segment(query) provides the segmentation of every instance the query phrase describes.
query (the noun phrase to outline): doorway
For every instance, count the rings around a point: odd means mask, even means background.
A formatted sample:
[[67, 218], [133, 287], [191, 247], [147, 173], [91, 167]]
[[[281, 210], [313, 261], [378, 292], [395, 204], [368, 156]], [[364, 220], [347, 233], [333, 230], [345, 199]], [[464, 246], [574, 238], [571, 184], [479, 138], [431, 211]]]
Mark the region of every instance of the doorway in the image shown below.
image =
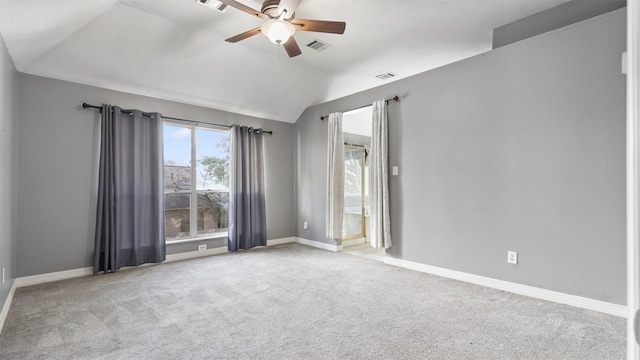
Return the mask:
[[369, 200], [368, 177], [367, 157], [371, 142], [372, 122], [372, 106], [366, 107], [343, 113], [343, 135], [344, 143], [345, 183], [343, 241], [343, 246], [350, 246], [367, 242], [369, 211]]
[[345, 175], [344, 208], [344, 215], [343, 240], [347, 241], [362, 238], [366, 242], [368, 210], [368, 194], [366, 180], [366, 150], [365, 146], [356, 144], [345, 144], [344, 149]]

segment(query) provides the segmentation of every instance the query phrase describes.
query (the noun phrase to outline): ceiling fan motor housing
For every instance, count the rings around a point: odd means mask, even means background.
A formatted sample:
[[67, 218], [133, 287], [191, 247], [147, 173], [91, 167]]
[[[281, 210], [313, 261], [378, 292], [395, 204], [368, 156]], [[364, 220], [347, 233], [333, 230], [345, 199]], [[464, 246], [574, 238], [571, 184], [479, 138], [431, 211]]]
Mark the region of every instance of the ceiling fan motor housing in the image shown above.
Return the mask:
[[[278, 18], [278, 15], [277, 10], [279, 6], [280, 2], [280, 0], [265, 0], [262, 5], [261, 12], [271, 18]], [[293, 15], [292, 13], [290, 17], [288, 13], [287, 15], [287, 19], [293, 18], [294, 13]]]

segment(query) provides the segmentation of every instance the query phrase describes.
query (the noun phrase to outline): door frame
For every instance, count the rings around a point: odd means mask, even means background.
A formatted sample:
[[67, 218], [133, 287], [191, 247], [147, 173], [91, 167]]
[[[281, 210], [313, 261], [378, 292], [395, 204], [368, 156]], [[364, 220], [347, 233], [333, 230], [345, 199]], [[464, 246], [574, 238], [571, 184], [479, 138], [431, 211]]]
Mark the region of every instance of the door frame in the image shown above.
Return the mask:
[[627, 49], [626, 58], [627, 92], [626, 107], [627, 111], [626, 122], [627, 135], [626, 150], [627, 159], [626, 168], [627, 211], [626, 215], [627, 223], [627, 308], [628, 312], [627, 321], [627, 359], [640, 359], [640, 348], [636, 339], [636, 315], [640, 306], [639, 241], [639, 204], [640, 200], [639, 183], [640, 179], [639, 172], [640, 159], [639, 136], [640, 113], [638, 107], [638, 101], [640, 80], [639, 57], [640, 39], [638, 35], [638, 28], [640, 17], [640, 2], [636, 0], [627, 1]]

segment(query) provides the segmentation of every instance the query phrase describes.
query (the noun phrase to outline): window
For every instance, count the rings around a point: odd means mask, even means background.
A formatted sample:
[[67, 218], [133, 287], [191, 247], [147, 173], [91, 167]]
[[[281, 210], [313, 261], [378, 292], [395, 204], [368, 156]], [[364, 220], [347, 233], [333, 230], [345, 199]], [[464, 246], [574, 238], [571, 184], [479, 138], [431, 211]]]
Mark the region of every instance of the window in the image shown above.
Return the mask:
[[164, 180], [165, 214], [165, 237], [167, 242], [202, 237], [226, 234], [228, 221], [228, 204], [229, 192], [228, 188], [229, 162], [229, 132], [206, 128], [168, 123], [164, 124]]

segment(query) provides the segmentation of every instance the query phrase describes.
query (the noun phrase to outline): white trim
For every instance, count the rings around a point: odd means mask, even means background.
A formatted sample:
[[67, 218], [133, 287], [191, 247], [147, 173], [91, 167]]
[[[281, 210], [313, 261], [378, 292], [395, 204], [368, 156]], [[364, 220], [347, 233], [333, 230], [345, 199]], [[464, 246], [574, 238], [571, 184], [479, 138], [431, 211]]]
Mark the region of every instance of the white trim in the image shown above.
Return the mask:
[[517, 294], [553, 302], [569, 305], [576, 307], [600, 312], [621, 317], [627, 317], [627, 307], [625, 306], [568, 294], [510, 282], [467, 273], [438, 267], [390, 257], [385, 257], [384, 262], [389, 265], [395, 266], [431, 274], [478, 285], [505, 291]]
[[356, 245], [361, 244], [366, 242], [366, 239], [363, 237], [354, 239], [347, 240], [343, 240], [342, 242], [342, 246], [344, 247]]
[[284, 238], [269, 240], [267, 242], [267, 246], [273, 246], [290, 243], [294, 243], [296, 242], [296, 238], [294, 237], [286, 237], [288, 238]]
[[313, 247], [325, 250], [336, 252], [342, 251], [343, 247], [342, 245], [337, 245], [325, 243], [317, 241], [301, 238], [297, 237], [299, 238], [296, 238], [296, 243]]
[[[390, 265], [440, 276], [522, 295], [613, 315], [626, 318], [628, 310], [626, 306], [601, 301], [510, 282], [490, 278], [481, 276], [409, 261], [385, 256], [384, 263]], [[82, 268], [19, 278], [14, 280], [12, 287], [0, 313], [0, 334], [6, 319], [16, 288], [73, 278], [92, 275], [93, 271], [92, 267]], [[268, 240], [267, 246], [272, 246], [289, 243], [296, 243], [335, 252], [342, 250], [342, 245], [335, 245], [323, 243], [302, 238], [289, 237], [278, 239]], [[221, 247], [206, 250], [167, 255], [166, 262], [170, 262], [227, 253], [227, 248]]]
[[208, 123], [204, 122], [198, 122], [194, 124], [193, 122], [188, 120], [166, 119], [163, 118], [163, 124], [172, 126], [176, 126], [187, 127], [194, 126], [199, 129], [203, 129], [214, 130], [222, 132], [229, 132], [229, 128], [227, 125], [213, 124]]
[[639, 238], [639, 202], [640, 193], [638, 188], [639, 174], [638, 164], [640, 159], [639, 142], [639, 129], [640, 111], [638, 107], [638, 97], [640, 82], [640, 71], [639, 67], [640, 53], [640, 39], [638, 35], [640, 14], [640, 5], [635, 1], [627, 1], [627, 26], [626, 33], [627, 37], [626, 86], [626, 131], [627, 135], [626, 144], [626, 205], [627, 275], [627, 359], [640, 359], [640, 348], [636, 340], [635, 327], [636, 313], [640, 307], [640, 278], [638, 274], [640, 267], [639, 253], [640, 249]]
[[[166, 260], [162, 263], [168, 263], [172, 262], [185, 260], [216, 255], [227, 253], [229, 252], [227, 247], [219, 247], [215, 248], [212, 248], [204, 250], [199, 250], [166, 255]], [[152, 265], [157, 265], [156, 263]]]
[[[184, 260], [228, 253], [229, 252], [227, 247], [218, 247], [204, 250], [196, 251], [185, 252], [167, 255], [164, 263]], [[294, 237], [290, 237], [286, 238], [282, 238], [278, 239], [267, 240], [267, 247], [272, 246], [289, 243], [294, 243], [297, 239]]]
[[86, 276], [93, 274], [93, 267], [86, 267], [75, 269], [62, 271], [29, 276], [24, 277], [16, 278], [14, 283], [16, 287], [22, 287], [57, 281], [62, 280]]
[[[190, 204], [194, 204], [196, 206], [189, 206], [190, 220], [190, 234], [192, 238], [197, 237], [198, 227], [198, 206], [199, 202], [198, 195], [198, 188], [197, 184], [198, 176], [197, 171], [199, 166], [190, 166], [191, 177], [190, 192]], [[190, 164], [197, 164], [197, 129], [193, 124], [189, 127], [191, 131], [190, 142], [191, 147]], [[164, 171], [164, 165], [163, 167], [163, 173]], [[164, 144], [163, 149], [164, 151]]]
[[0, 313], [0, 334], [2, 333], [3, 327], [6, 319], [8, 315], [9, 309], [13, 299], [16, 289], [16, 283], [14, 279], [14, 282], [11, 287], [10, 291], [3, 305], [2, 310]]
[[228, 232], [219, 232], [221, 233], [217, 233], [204, 236], [174, 240], [166, 240], [165, 243], [169, 246], [175, 244], [192, 243], [190, 242], [206, 241], [210, 240], [223, 239], [228, 237]]
[[[94, 270], [91, 266], [85, 268], [81, 268], [57, 272], [48, 273], [18, 278], [14, 281], [14, 287], [22, 287], [34, 285], [56, 281], [92, 275]], [[166, 259], [163, 263], [178, 261], [195, 258], [217, 255], [227, 253], [228, 251], [227, 247], [219, 247], [197, 251], [193, 251], [166, 255]], [[267, 246], [271, 246], [288, 243], [293, 243], [297, 239], [293, 237], [285, 238], [267, 240]], [[152, 266], [161, 264], [149, 263], [140, 266]], [[121, 270], [136, 268], [136, 266], [122, 268]]]

